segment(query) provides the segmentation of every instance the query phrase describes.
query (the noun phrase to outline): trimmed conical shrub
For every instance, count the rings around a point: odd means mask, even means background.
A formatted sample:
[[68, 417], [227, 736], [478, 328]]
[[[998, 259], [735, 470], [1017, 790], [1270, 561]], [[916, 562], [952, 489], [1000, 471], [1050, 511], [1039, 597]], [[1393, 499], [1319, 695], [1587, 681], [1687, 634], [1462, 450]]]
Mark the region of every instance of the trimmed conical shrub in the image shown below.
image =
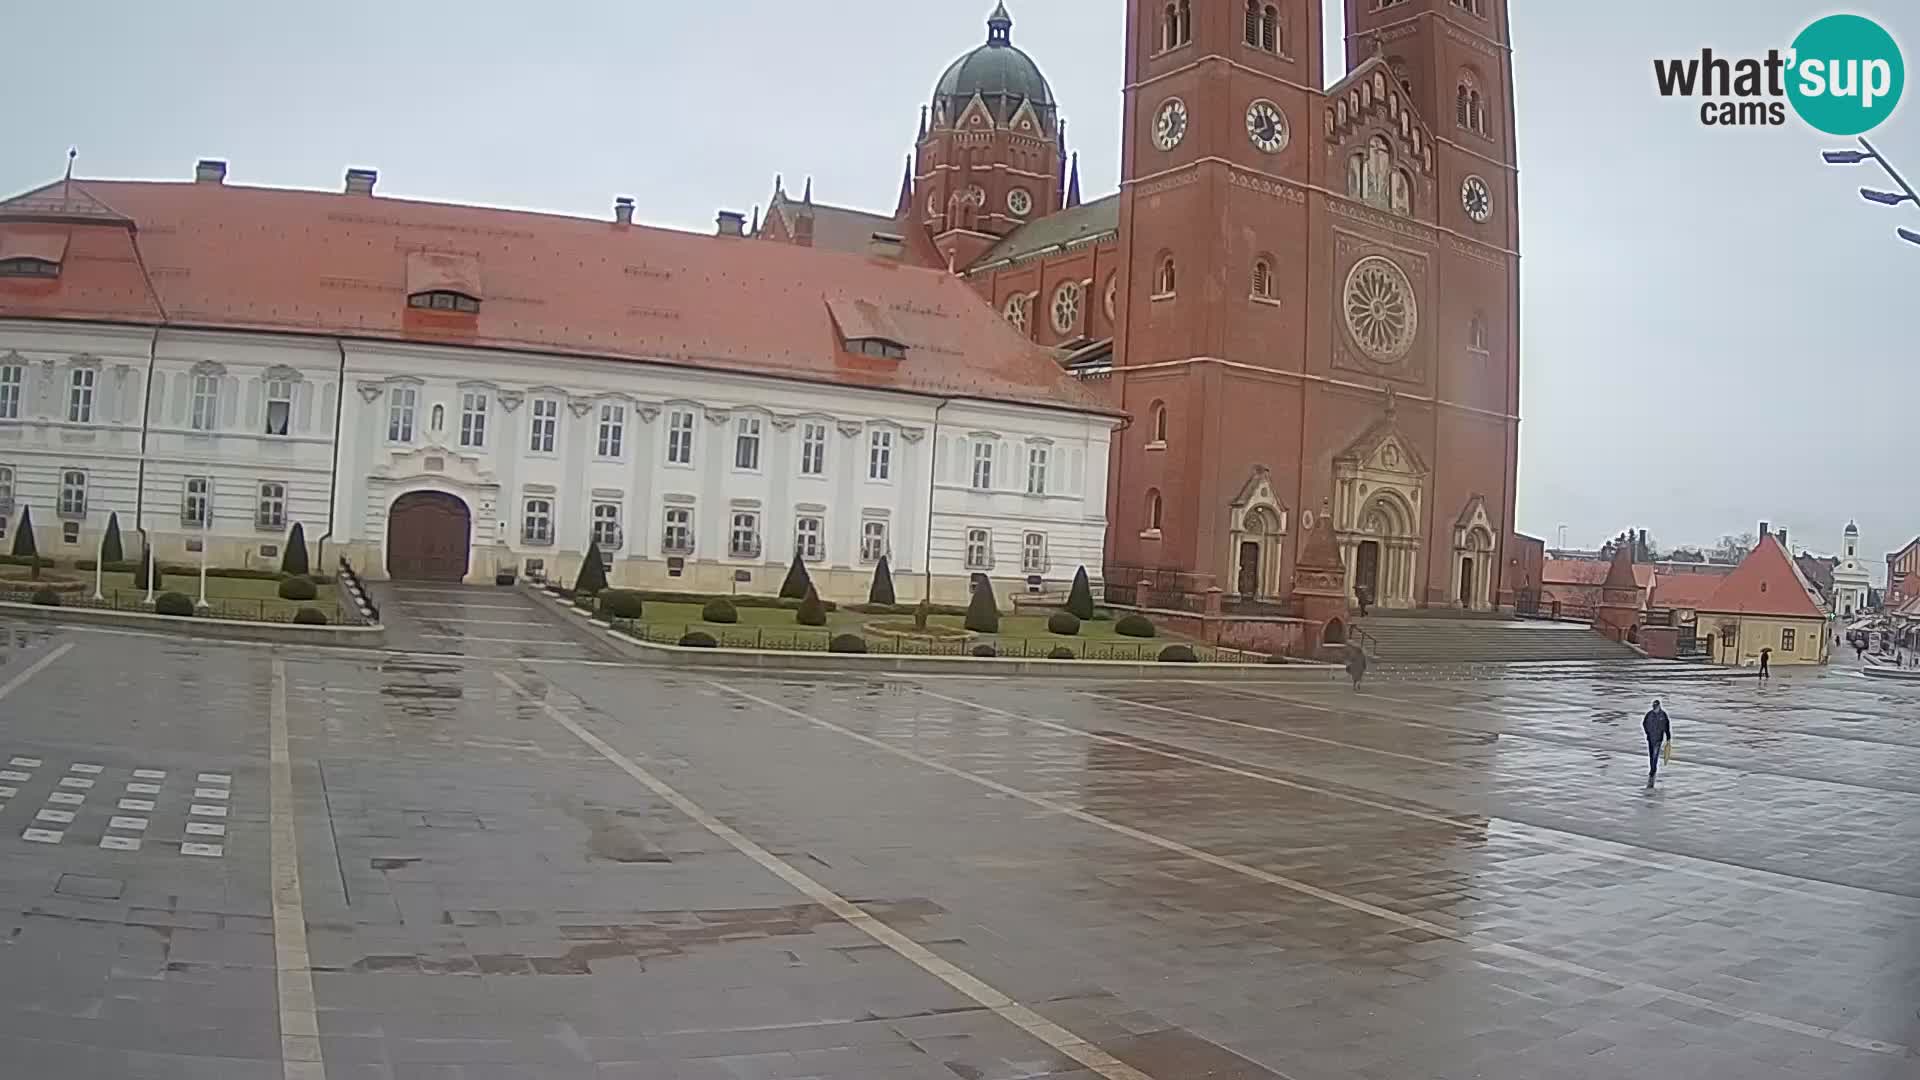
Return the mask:
[[31, 519], [31, 510], [30, 506], [23, 509], [20, 525], [15, 535], [12, 551], [13, 556], [27, 558], [29, 562], [31, 579], [38, 580], [39, 574], [38, 552]]
[[897, 602], [888, 559], [884, 554], [876, 565], [868, 599], [869, 604], [883, 605], [893, 605]]
[[796, 550], [788, 572], [779, 592], [780, 597], [786, 599], [805, 599], [812, 587], [811, 580], [800, 552]]
[[1085, 567], [1081, 566], [1075, 574], [1065, 610], [1084, 622], [1093, 618], [1094, 606], [1088, 575]]
[[305, 538], [303, 524], [296, 522], [292, 528], [285, 547], [281, 570], [283, 574], [303, 576], [310, 572], [309, 554]]
[[576, 595], [596, 595], [607, 588], [607, 580], [604, 562], [596, 542], [590, 545], [575, 582], [574, 591]]
[[982, 576], [977, 581], [964, 621], [965, 628], [976, 633], [998, 633], [999, 615], [990, 580]]
[[100, 553], [100, 561], [107, 563], [119, 563], [125, 560], [124, 547], [116, 512], [110, 514]]
[[803, 626], [820, 627], [827, 625], [827, 614], [814, 586], [810, 582], [806, 589], [805, 595], [796, 613], [796, 623]]

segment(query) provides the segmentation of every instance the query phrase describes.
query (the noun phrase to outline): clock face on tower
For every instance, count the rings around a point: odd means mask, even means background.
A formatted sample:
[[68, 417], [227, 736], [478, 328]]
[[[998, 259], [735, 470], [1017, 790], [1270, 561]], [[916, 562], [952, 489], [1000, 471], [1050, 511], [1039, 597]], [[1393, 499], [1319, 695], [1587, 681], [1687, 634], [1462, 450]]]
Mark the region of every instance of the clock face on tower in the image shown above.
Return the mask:
[[1493, 209], [1491, 191], [1485, 181], [1477, 176], [1468, 176], [1462, 184], [1462, 205], [1468, 217], [1476, 223], [1484, 223], [1490, 219]]
[[1153, 133], [1154, 143], [1161, 151], [1171, 151], [1183, 141], [1188, 125], [1188, 112], [1184, 102], [1177, 98], [1171, 98], [1164, 102], [1156, 114]]
[[1265, 153], [1271, 154], [1281, 152], [1289, 143], [1289, 131], [1284, 113], [1272, 101], [1256, 100], [1248, 107], [1246, 118], [1248, 136], [1255, 147]]

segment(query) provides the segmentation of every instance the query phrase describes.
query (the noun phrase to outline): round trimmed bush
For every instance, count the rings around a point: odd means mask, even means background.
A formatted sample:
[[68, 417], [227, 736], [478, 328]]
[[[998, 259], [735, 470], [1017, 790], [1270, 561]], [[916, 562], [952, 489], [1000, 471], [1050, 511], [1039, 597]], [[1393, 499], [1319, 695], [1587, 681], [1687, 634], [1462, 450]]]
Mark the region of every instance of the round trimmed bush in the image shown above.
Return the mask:
[[734, 624], [738, 622], [738, 613], [736, 607], [729, 599], [722, 597], [710, 601], [704, 606], [702, 614], [703, 621], [719, 624]]
[[717, 648], [717, 640], [711, 635], [701, 631], [690, 631], [682, 636], [678, 643], [681, 647], [696, 648]]
[[1077, 635], [1081, 628], [1081, 619], [1068, 611], [1058, 611], [1049, 616], [1047, 623], [1047, 627], [1050, 632], [1058, 635], [1069, 636]]
[[1159, 654], [1157, 659], [1161, 662], [1168, 662], [1189, 663], [1198, 662], [1198, 657], [1190, 646], [1180, 644], [1166, 646]]
[[327, 615], [316, 607], [304, 606], [297, 611], [292, 620], [293, 624], [309, 626], [323, 626], [328, 625], [330, 621]]
[[43, 587], [36, 590], [31, 597], [31, 601], [34, 605], [43, 606], [61, 606], [61, 598], [58, 592], [50, 588]]
[[1078, 659], [1078, 654], [1071, 649], [1064, 646], [1056, 646], [1048, 653], [1048, 659], [1053, 660], [1074, 660]]
[[193, 617], [196, 612], [194, 599], [177, 592], [162, 593], [156, 600], [154, 609], [157, 614], [175, 617]]
[[864, 654], [868, 652], [867, 645], [863, 637], [853, 634], [843, 634], [832, 637], [829, 644], [829, 653]]
[[311, 580], [303, 576], [291, 576], [280, 582], [277, 592], [281, 599], [293, 601], [309, 601], [317, 598], [317, 588]]
[[644, 606], [643, 598], [638, 591], [624, 589], [609, 589], [599, 594], [599, 613], [607, 618], [630, 619], [638, 619], [642, 617]]
[[1116, 621], [1114, 629], [1117, 634], [1130, 637], [1149, 638], [1156, 636], [1156, 630], [1152, 623], [1145, 616], [1135, 613], [1129, 613]]
[[998, 655], [997, 650], [994, 645], [984, 643], [974, 647], [971, 651], [972, 656], [984, 658], [992, 658]]

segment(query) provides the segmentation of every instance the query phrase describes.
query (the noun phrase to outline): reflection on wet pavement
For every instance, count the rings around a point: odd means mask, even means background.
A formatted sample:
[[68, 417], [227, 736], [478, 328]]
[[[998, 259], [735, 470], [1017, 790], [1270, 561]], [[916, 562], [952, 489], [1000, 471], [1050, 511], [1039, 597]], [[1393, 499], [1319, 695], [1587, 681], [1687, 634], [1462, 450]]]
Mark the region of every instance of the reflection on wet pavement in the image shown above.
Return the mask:
[[[285, 652], [307, 932], [328, 1077], [1067, 1077], [1100, 1076], [1008, 1016], [1020, 1009], [1145, 1076], [1364, 1080], [1573, 1077], [1910, 1078], [1920, 1069], [1920, 693], [1845, 677], [1667, 680], [1635, 672], [1348, 687], [717, 675], [458, 655], [367, 657]], [[0, 951], [65, 973], [0, 1005], [0, 1054], [39, 1075], [222, 1075], [275, 1059], [271, 934], [260, 952], [266, 874], [254, 829], [198, 880], [149, 853], [23, 845], [12, 806], [0, 812]], [[80, 636], [77, 650], [0, 701], [19, 754], [66, 762], [125, 743], [143, 759], [232, 753], [235, 792], [255, 791], [265, 652]], [[800, 873], [1008, 1005], [989, 1009], [773, 871]], [[557, 721], [552, 709], [766, 852], [771, 864], [749, 857]], [[1637, 715], [1658, 695], [1674, 717], [1677, 753], [1649, 794]], [[62, 873], [125, 885], [120, 900], [52, 893]], [[0, 651], [0, 684], [48, 647], [40, 639]], [[137, 728], [116, 714], [145, 695]]]

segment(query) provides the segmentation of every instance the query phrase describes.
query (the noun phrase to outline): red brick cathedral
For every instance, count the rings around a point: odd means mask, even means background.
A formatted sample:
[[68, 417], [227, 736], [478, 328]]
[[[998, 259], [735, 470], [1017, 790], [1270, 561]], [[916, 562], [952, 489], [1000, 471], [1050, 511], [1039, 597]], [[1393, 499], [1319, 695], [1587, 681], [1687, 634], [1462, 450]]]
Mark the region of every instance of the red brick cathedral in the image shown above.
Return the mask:
[[1190, 603], [1213, 588], [1239, 603], [1288, 599], [1297, 579], [1328, 580], [1298, 565], [1309, 535], [1328, 535], [1344, 566], [1346, 594], [1366, 593], [1377, 607], [1492, 607], [1503, 600], [1502, 568], [1513, 541], [1518, 409], [1518, 242], [1511, 64], [1506, 0], [1346, 0], [1347, 76], [1323, 91], [1320, 0], [1128, 0], [1121, 189], [1116, 195], [1083, 203], [1057, 103], [1037, 64], [1016, 46], [1004, 4], [989, 17], [986, 43], [956, 60], [937, 81], [893, 216], [860, 213], [777, 192], [757, 235], [770, 240], [858, 249], [899, 236], [910, 257], [961, 273], [1005, 318], [1088, 380], [1101, 381], [1134, 422], [1117, 436], [1110, 475], [1107, 582], [1147, 587], [1141, 601]]

